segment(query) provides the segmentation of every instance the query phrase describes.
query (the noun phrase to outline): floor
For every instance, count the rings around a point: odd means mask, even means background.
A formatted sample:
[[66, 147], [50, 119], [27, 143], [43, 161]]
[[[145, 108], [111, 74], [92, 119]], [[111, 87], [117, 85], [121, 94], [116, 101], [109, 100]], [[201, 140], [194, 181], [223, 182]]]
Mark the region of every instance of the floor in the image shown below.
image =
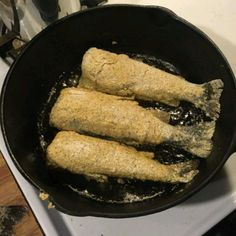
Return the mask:
[[227, 236], [236, 235], [236, 210], [234, 211], [220, 222], [205, 234], [203, 235], [206, 236]]

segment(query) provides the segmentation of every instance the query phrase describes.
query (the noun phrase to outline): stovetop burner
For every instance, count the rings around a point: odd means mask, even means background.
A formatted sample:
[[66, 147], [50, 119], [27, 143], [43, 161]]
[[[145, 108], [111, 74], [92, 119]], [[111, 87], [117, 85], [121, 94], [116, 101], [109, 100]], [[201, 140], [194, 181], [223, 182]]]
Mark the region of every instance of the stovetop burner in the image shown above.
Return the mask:
[[21, 0], [0, 0], [0, 56], [10, 65], [16, 57], [17, 57], [24, 46], [29, 41], [43, 29], [49, 25], [56, 20], [85, 8], [94, 7], [102, 4], [108, 1], [106, 0], [52, 0], [48, 1], [42, 0], [27, 0], [29, 1]]
[[26, 42], [26, 41], [22, 39], [22, 38], [12, 31], [9, 31], [6, 26], [3, 22], [0, 22], [0, 56], [8, 65], [12, 64], [13, 60], [18, 56], [20, 52], [23, 48]]

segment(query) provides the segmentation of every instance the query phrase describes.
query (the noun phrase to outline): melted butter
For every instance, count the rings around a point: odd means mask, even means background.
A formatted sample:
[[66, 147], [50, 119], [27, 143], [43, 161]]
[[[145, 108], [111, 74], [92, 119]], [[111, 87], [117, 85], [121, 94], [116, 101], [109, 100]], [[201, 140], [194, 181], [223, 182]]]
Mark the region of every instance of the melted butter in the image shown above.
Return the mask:
[[152, 194], [153, 195], [138, 195], [133, 193], [125, 192], [123, 198], [119, 200], [113, 199], [115, 200], [109, 199], [105, 200], [101, 197], [100, 197], [95, 194], [90, 192], [86, 189], [84, 190], [80, 190], [77, 188], [70, 186], [72, 185], [67, 185], [72, 191], [77, 193], [82, 196], [98, 201], [103, 202], [113, 203], [120, 204], [126, 203], [139, 202], [150, 199], [155, 197], [160, 196], [164, 193], [165, 190], [161, 190]]

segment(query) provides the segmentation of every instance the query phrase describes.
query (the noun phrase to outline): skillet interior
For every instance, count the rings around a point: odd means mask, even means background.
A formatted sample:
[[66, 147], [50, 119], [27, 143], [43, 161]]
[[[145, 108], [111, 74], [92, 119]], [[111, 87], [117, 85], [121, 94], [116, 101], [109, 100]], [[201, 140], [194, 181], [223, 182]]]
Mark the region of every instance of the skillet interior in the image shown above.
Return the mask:
[[[57, 208], [70, 214], [79, 215], [98, 215], [112, 217], [125, 217], [141, 215], [162, 210], [176, 204], [185, 199], [206, 184], [209, 180], [222, 165], [232, 151], [232, 140], [234, 136], [235, 124], [233, 117], [236, 113], [232, 98], [235, 87], [233, 75], [227, 63], [220, 53], [210, 41], [193, 27], [162, 8], [157, 8], [130, 6], [107, 6], [73, 15], [49, 27], [32, 40], [26, 49], [14, 64], [9, 72], [2, 92], [1, 109], [2, 126], [9, 152], [20, 171], [33, 183], [39, 188], [50, 194], [53, 201]], [[216, 128], [213, 152], [207, 161], [201, 163], [200, 173], [191, 184], [186, 185], [179, 191], [174, 191], [170, 194], [144, 201], [130, 204], [110, 204], [93, 201], [82, 197], [61, 184], [46, 167], [44, 158], [39, 154], [38, 149], [40, 145], [38, 136], [37, 121], [51, 90], [55, 83], [64, 78], [66, 74], [73, 70], [75, 65], [80, 64], [84, 52], [91, 46], [132, 54], [147, 55], [162, 59], [171, 63], [189, 80], [195, 83], [202, 83], [219, 77], [224, 81], [225, 85], [221, 100], [222, 112]], [[115, 40], [119, 44], [112, 44]]]
[[[135, 180], [111, 178], [107, 181], [98, 182], [94, 180], [86, 178], [84, 176], [72, 174], [67, 171], [51, 168], [51, 178], [54, 178], [58, 185], [63, 185], [68, 187], [79, 194], [98, 201], [103, 201], [111, 203], [127, 203], [140, 201], [152, 198], [156, 196], [161, 197], [169, 195], [173, 192], [180, 191], [184, 186], [184, 184], [170, 184], [147, 181], [144, 182]], [[47, 146], [51, 143], [58, 130], [49, 125], [49, 114], [61, 90], [66, 87], [72, 87], [77, 86], [81, 75], [81, 67], [77, 65], [74, 71], [66, 74], [58, 79], [58, 81], [52, 89], [49, 98], [44, 107], [39, 117], [37, 125], [41, 145], [38, 149], [38, 155], [46, 158], [45, 154]], [[138, 100], [139, 104], [147, 109], [152, 108], [158, 108], [170, 112], [171, 116], [170, 121], [172, 125], [192, 125], [200, 121], [210, 120], [201, 110], [188, 103], [181, 102], [180, 106], [176, 108], [168, 106], [164, 104]], [[155, 153], [155, 158], [162, 163], [167, 164], [176, 163], [193, 159], [201, 159], [181, 149], [173, 146], [167, 143], [155, 146], [149, 145], [140, 145], [135, 148], [144, 151], [151, 151]], [[156, 67], [161, 68], [171, 73], [180, 74], [181, 72], [171, 64], [159, 59], [145, 55], [135, 54], [130, 54], [129, 56], [142, 61]], [[118, 53], [127, 53], [110, 47], [109, 50], [114, 50]]]

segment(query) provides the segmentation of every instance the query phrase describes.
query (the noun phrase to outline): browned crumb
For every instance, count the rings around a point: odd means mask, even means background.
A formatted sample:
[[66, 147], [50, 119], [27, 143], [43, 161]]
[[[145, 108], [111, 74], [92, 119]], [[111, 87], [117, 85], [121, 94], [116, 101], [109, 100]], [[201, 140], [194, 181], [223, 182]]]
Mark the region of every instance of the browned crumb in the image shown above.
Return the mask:
[[44, 192], [40, 192], [39, 194], [39, 198], [44, 201], [47, 200], [48, 200], [49, 196], [50, 195]]

